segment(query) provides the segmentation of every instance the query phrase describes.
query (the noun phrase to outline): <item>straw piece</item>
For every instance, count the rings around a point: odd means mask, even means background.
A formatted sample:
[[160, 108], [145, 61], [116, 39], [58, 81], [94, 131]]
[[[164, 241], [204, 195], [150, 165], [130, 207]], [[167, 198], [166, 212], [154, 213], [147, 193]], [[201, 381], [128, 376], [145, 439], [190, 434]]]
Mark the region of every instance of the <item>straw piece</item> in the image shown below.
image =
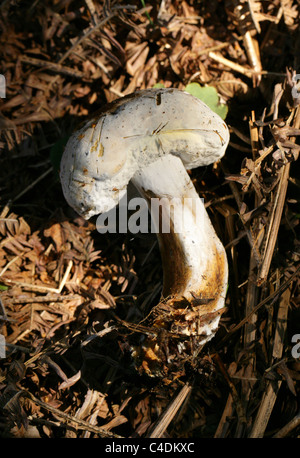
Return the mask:
[[272, 382], [269, 383], [265, 392], [256, 417], [251, 433], [249, 434], [249, 438], [261, 438], [263, 437], [271, 414], [276, 400], [279, 389], [281, 385], [282, 381]]
[[171, 422], [177, 413], [179, 409], [191, 391], [192, 387], [188, 382], [180, 391], [176, 397], [171, 402], [164, 412], [162, 414], [158, 420], [154, 428], [147, 437], [152, 438], [161, 438]]

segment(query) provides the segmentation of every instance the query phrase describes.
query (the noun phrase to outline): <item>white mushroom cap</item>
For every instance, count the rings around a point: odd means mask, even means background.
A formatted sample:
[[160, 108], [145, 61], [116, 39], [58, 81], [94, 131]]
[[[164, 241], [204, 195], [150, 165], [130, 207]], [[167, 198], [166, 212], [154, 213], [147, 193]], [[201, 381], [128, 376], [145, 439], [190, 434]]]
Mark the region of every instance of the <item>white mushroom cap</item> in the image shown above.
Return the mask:
[[98, 118], [91, 121], [71, 136], [67, 144], [62, 158], [60, 174], [63, 191], [67, 201], [77, 212], [87, 219], [96, 214], [106, 212], [115, 206], [125, 193], [128, 183], [135, 174], [160, 157], [170, 154], [179, 156], [187, 169], [208, 165], [218, 160], [224, 155], [229, 139], [228, 129], [224, 121], [199, 99], [188, 93], [175, 89], [149, 89], [132, 94], [109, 105]]

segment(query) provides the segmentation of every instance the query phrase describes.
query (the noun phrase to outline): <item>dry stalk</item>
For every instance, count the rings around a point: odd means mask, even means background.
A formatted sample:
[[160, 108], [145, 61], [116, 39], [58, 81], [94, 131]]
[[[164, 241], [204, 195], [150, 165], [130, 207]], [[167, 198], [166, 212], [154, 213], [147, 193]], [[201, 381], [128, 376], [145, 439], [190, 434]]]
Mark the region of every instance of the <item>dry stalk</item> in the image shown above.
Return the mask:
[[52, 63], [54, 62], [49, 62], [45, 60], [34, 58], [25, 55], [20, 58], [21, 62], [32, 65], [33, 66], [43, 68], [43, 69], [52, 71], [56, 73], [64, 74], [70, 76], [81, 79], [85, 77], [85, 74], [82, 72], [73, 68], [67, 67], [60, 64]]
[[67, 423], [73, 425], [77, 429], [91, 432], [97, 434], [101, 437], [106, 438], [123, 438], [120, 436], [104, 429], [104, 428], [94, 426], [87, 422], [83, 420], [71, 415], [61, 411], [59, 409], [55, 408], [49, 404], [38, 399], [33, 395], [27, 391], [24, 391], [24, 395], [26, 395], [32, 402], [49, 411], [55, 416], [63, 419]]
[[300, 425], [300, 413], [299, 413], [289, 422], [273, 436], [271, 437], [276, 438], [281, 438], [285, 437], [294, 429]]
[[232, 416], [233, 410], [233, 399], [231, 393], [228, 396], [226, 404], [221, 418], [214, 436], [214, 438], [221, 438], [226, 437], [226, 433], [228, 429], [229, 425], [228, 422], [228, 418]]
[[154, 427], [146, 437], [153, 438], [161, 438], [171, 422], [177, 413], [179, 409], [190, 393], [193, 387], [188, 383], [183, 387], [175, 398], [171, 402], [166, 409], [162, 414], [158, 420]]
[[[282, 381], [281, 379], [277, 381], [267, 381], [267, 385], [259, 409], [251, 432], [249, 436], [251, 438], [261, 438], [263, 437], [277, 397]], [[277, 318], [273, 348], [272, 357], [277, 360], [282, 358], [284, 337], [287, 325], [287, 321], [288, 309], [291, 292], [291, 288], [287, 288], [281, 295]]]
[[254, 424], [251, 433], [249, 434], [249, 438], [262, 438], [263, 436], [275, 403], [279, 389], [281, 385], [282, 381], [275, 382], [271, 381], [268, 385], [264, 393]]
[[299, 274], [300, 268], [300, 264], [298, 267], [292, 275], [276, 290], [270, 295], [264, 299], [258, 304], [255, 306], [251, 313], [247, 316], [239, 323], [235, 326], [229, 331], [230, 334], [237, 331], [239, 329], [246, 323], [249, 321], [253, 314], [254, 314], [263, 306], [269, 302], [273, 300], [284, 292], [288, 286]]
[[[249, 265], [249, 274], [248, 279], [246, 301], [245, 313], [247, 317], [252, 312], [257, 301], [257, 291], [255, 269], [257, 265], [257, 257], [261, 255], [258, 253], [261, 240], [257, 239], [262, 225], [257, 222], [253, 228], [254, 236], [257, 242], [251, 250]], [[258, 129], [255, 125], [255, 114], [253, 111], [249, 122], [250, 132], [250, 136], [252, 151], [252, 155], [254, 162], [259, 155], [258, 152], [259, 138]], [[255, 340], [256, 331], [255, 327], [256, 319], [257, 319], [256, 314], [252, 314], [250, 321], [245, 324], [244, 335], [244, 346], [246, 347]], [[255, 195], [255, 208], [259, 205], [257, 193]]]
[[274, 341], [273, 348], [272, 357], [277, 360], [281, 358], [283, 353], [283, 345], [284, 339], [286, 332], [287, 326], [288, 310], [290, 301], [291, 291], [291, 285], [289, 288], [284, 291], [280, 299], [277, 317], [277, 321], [275, 331]]
[[270, 222], [268, 232], [266, 238], [265, 250], [262, 264], [259, 271], [257, 284], [260, 286], [265, 282], [268, 276], [269, 271], [276, 243], [282, 216], [287, 191], [289, 175], [290, 171], [290, 165], [289, 163], [284, 166], [282, 171], [280, 180], [276, 194], [274, 205], [270, 218]]
[[29, 289], [33, 291], [46, 292], [54, 293], [56, 294], [60, 294], [66, 283], [68, 277], [73, 265], [73, 261], [71, 260], [70, 260], [67, 267], [63, 277], [58, 287], [58, 288], [49, 287], [41, 285], [37, 285], [33, 284], [20, 282], [8, 279], [4, 279], [5, 282], [17, 285], [23, 288]]
[[21, 304], [42, 303], [51, 302], [55, 302], [70, 301], [78, 299], [82, 299], [82, 296], [78, 294], [62, 295], [61, 294], [57, 295], [58, 294], [52, 295], [51, 294], [46, 296], [26, 297], [28, 298], [21, 297], [17, 297], [10, 299], [6, 299], [5, 301], [6, 305]]

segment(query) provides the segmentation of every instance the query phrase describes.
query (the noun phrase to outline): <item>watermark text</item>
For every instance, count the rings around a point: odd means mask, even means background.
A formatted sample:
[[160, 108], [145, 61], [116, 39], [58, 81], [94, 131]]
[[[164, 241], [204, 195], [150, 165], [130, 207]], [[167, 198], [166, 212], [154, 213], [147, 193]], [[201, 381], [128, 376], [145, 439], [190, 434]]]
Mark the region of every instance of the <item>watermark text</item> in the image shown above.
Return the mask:
[[0, 74], [0, 98], [6, 98], [6, 80], [4, 75], [2, 74]]
[[185, 198], [169, 198], [165, 197], [159, 198], [152, 198], [148, 201], [141, 197], [137, 197], [127, 200], [127, 193], [119, 200], [119, 206], [99, 215], [96, 222], [97, 231], [102, 234], [107, 233], [130, 233], [134, 234], [141, 233], [151, 233], [155, 234], [162, 233], [186, 233], [192, 225], [196, 222], [201, 224], [205, 215], [203, 199]]
[[294, 334], [292, 337], [291, 342], [295, 344], [292, 348], [291, 353], [293, 358], [298, 359], [300, 358], [300, 334]]

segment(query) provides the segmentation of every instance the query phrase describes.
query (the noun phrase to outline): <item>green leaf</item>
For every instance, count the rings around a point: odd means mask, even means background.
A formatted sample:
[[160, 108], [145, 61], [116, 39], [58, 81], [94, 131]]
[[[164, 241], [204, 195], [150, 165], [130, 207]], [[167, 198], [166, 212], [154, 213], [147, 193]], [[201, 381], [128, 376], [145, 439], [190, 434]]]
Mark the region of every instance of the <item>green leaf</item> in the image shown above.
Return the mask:
[[152, 87], [155, 88], [164, 88], [165, 87], [163, 83], [157, 83]]
[[215, 88], [211, 86], [201, 86], [197, 83], [190, 83], [186, 86], [185, 91], [198, 98], [201, 100], [223, 119], [225, 119], [228, 111], [228, 108], [226, 104], [219, 104], [219, 97], [217, 92]]
[[8, 286], [7, 286], [0, 284], [0, 291], [4, 291], [8, 290]]
[[[153, 26], [153, 22], [148, 12], [146, 11], [145, 10], [145, 14], [148, 19], [151, 26]], [[147, 8], [146, 7], [144, 0], [140, 0], [143, 7], [143, 8]]]

